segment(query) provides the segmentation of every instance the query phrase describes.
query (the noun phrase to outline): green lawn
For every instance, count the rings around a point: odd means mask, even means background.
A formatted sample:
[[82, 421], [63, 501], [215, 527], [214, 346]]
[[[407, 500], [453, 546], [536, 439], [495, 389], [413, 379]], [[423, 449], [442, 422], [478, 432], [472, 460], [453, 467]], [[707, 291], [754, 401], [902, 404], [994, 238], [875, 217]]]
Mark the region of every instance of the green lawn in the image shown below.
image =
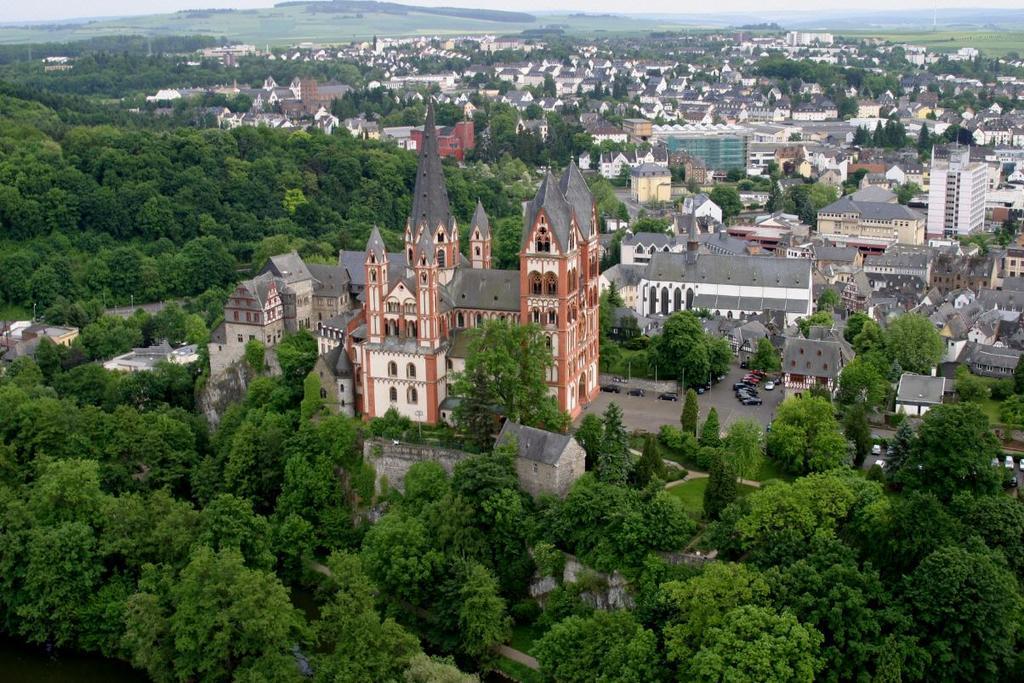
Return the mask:
[[[700, 478], [691, 480], [667, 490], [669, 494], [679, 498], [687, 512], [691, 515], [698, 518], [703, 515], [703, 498], [708, 482], [708, 478]], [[740, 484], [737, 493], [741, 496], [747, 495], [757, 489], [748, 485]]]
[[991, 425], [997, 425], [1001, 424], [1000, 408], [1001, 402], [989, 398], [979, 402], [978, 405], [988, 418]]
[[534, 671], [523, 665], [512, 661], [503, 657], [499, 657], [495, 663], [495, 668], [508, 676], [512, 680], [521, 683], [543, 683], [543, 679], [538, 671]]

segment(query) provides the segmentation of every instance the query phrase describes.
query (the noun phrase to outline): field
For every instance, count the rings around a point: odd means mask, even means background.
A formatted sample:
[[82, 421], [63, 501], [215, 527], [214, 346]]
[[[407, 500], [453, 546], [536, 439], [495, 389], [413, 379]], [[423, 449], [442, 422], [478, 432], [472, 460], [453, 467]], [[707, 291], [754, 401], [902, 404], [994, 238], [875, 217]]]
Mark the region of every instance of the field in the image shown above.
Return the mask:
[[1012, 52], [1024, 52], [1024, 30], [992, 31], [973, 30], [966, 28], [962, 30], [916, 31], [899, 32], [855, 31], [842, 31], [841, 36], [848, 38], [876, 38], [896, 43], [907, 43], [924, 46], [936, 51], [952, 52], [961, 47], [974, 47], [991, 56], [1000, 56]]
[[672, 28], [663, 21], [607, 15], [544, 15], [531, 22], [495, 21], [412, 12], [404, 14], [363, 12], [341, 13], [311, 12], [308, 6], [296, 5], [253, 10], [186, 11], [169, 14], [103, 19], [78, 24], [14, 26], [0, 27], [0, 43], [58, 42], [113, 35], [210, 35], [223, 38], [228, 42], [248, 42], [263, 48], [268, 45], [293, 45], [299, 42], [340, 43], [381, 36], [491, 34], [515, 34], [528, 29], [557, 26], [571, 33], [610, 33], [625, 34]]
[[[691, 515], [698, 518], [703, 515], [703, 498], [708, 482], [708, 478], [698, 478], [689, 481], [666, 490], [669, 494], [678, 498], [687, 512]], [[749, 485], [738, 484], [738, 495], [743, 496], [747, 495], [757, 489]]]

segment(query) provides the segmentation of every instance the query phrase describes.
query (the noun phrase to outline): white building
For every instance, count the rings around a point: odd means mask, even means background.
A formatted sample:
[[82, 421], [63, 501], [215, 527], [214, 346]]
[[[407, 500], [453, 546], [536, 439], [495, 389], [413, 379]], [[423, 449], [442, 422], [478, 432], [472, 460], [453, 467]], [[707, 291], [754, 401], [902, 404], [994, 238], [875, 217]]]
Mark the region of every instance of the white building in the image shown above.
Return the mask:
[[787, 46], [794, 47], [803, 47], [816, 44], [831, 45], [834, 43], [834, 36], [830, 33], [823, 33], [807, 32], [791, 31], [787, 33], [785, 40]]
[[987, 185], [987, 169], [984, 163], [970, 161], [970, 149], [965, 147], [957, 147], [950, 150], [948, 158], [937, 158], [933, 149], [931, 168], [926, 232], [929, 239], [953, 238], [967, 235], [984, 228]]
[[678, 311], [706, 309], [715, 315], [736, 318], [759, 314], [765, 311], [784, 311], [787, 325], [811, 314], [813, 301], [811, 271], [812, 261], [804, 259], [785, 259], [768, 257], [703, 254], [696, 252], [696, 243], [689, 243], [686, 253], [658, 252], [652, 255], [638, 287], [636, 312], [644, 316], [666, 316]]
[[721, 208], [704, 193], [700, 193], [683, 199], [682, 214], [691, 214], [696, 218], [700, 218], [709, 217], [720, 223], [724, 220]]

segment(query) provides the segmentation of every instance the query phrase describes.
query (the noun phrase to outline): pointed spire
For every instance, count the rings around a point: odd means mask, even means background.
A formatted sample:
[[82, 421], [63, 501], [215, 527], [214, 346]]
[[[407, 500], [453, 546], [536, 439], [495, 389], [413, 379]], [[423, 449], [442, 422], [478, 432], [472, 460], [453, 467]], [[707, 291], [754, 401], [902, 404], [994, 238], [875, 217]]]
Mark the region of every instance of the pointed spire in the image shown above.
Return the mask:
[[421, 255], [425, 257], [426, 265], [432, 265], [435, 263], [434, 242], [431, 232], [427, 230], [423, 230], [419, 237], [414, 254], [414, 263], [409, 265], [417, 268], [420, 264], [420, 259]]
[[489, 219], [479, 198], [471, 221], [470, 234], [474, 234], [476, 229], [479, 229], [480, 239], [488, 239], [490, 235]]
[[367, 261], [372, 255], [379, 264], [387, 260], [386, 248], [378, 226], [374, 225], [370, 236], [367, 243], [366, 251]]
[[431, 234], [440, 224], [448, 232], [451, 222], [451, 213], [438, 146], [433, 99], [428, 97], [426, 117], [420, 148], [418, 152], [419, 158], [410, 220], [415, 232], [416, 228], [426, 224]]
[[584, 237], [591, 237], [597, 229], [593, 222], [593, 197], [575, 161], [572, 160], [559, 181], [559, 188], [566, 199], [572, 206], [576, 214], [577, 221]]

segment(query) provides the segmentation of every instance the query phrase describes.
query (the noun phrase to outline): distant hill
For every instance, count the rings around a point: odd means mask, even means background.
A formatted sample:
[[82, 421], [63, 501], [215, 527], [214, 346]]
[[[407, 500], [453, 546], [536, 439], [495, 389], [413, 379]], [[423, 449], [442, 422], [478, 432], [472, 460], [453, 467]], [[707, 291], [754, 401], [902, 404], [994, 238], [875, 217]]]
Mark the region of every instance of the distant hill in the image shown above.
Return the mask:
[[535, 21], [536, 17], [526, 13], [495, 10], [446, 7], [424, 7], [372, 0], [291, 0], [286, 2], [277, 3], [274, 7], [305, 6], [310, 13], [370, 12], [375, 13], [404, 15], [415, 13], [499, 22], [510, 22], [527, 23]]

